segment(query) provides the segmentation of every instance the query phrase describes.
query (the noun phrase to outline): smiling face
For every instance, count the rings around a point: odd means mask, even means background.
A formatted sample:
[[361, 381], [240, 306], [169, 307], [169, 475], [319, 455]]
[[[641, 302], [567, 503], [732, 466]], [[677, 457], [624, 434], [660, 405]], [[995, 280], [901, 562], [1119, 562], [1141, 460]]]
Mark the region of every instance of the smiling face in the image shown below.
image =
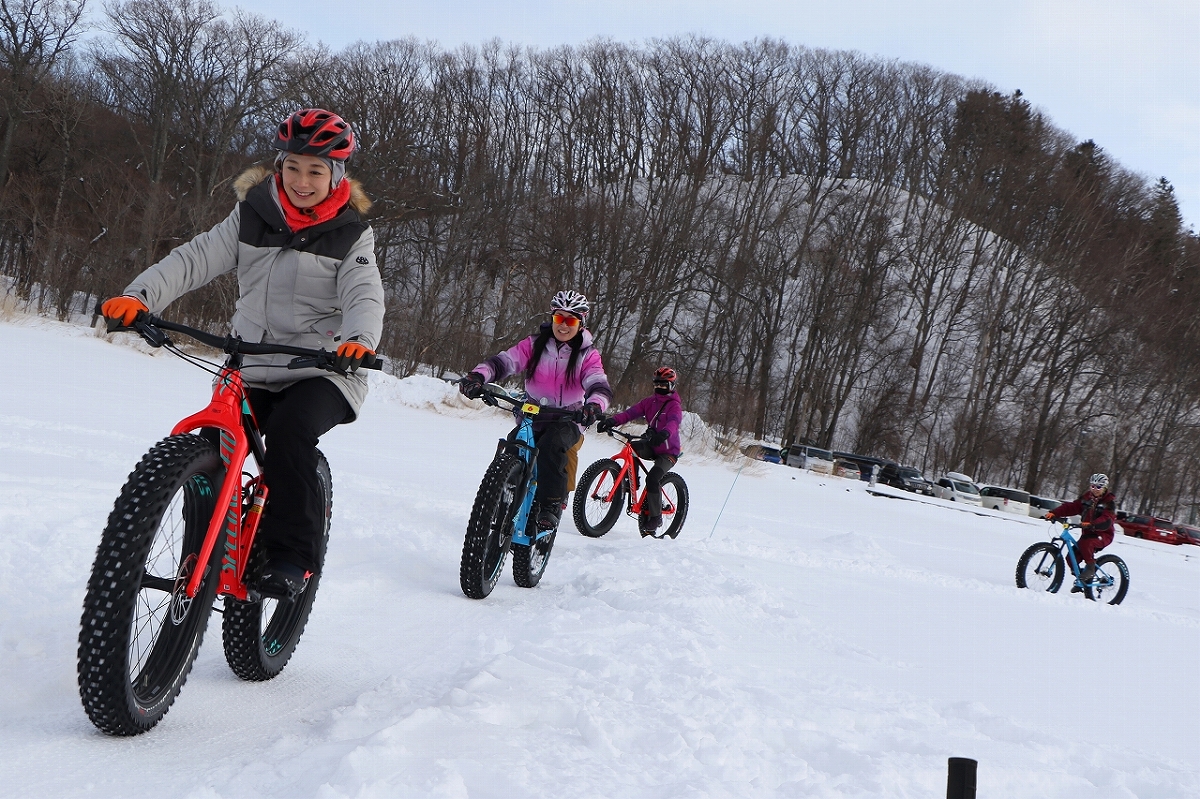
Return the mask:
[[284, 190], [288, 198], [296, 208], [305, 209], [314, 207], [328, 197], [331, 191], [332, 173], [321, 158], [313, 156], [288, 154], [280, 168]]
[[552, 316], [552, 331], [556, 340], [564, 343], [570, 341], [578, 332], [581, 328], [581, 320], [577, 317], [571, 314], [559, 311], [555, 311]]

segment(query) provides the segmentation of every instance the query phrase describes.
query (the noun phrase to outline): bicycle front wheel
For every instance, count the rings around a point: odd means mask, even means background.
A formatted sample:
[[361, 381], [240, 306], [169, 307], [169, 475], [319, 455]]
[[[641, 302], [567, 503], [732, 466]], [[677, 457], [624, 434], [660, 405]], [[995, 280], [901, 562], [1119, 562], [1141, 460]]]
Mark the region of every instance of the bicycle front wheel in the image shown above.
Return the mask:
[[662, 484], [662, 512], [663, 518], [667, 525], [663, 535], [673, 539], [677, 537], [686, 519], [689, 506], [689, 493], [687, 485], [681, 476], [673, 472], [669, 472], [664, 476]]
[[1030, 546], [1020, 557], [1016, 570], [1016, 584], [1018, 588], [1028, 588], [1054, 593], [1058, 591], [1062, 584], [1065, 572], [1065, 566], [1063, 558], [1057, 547], [1049, 542], [1041, 542]]
[[291, 601], [264, 597], [254, 601], [242, 601], [226, 596], [222, 628], [225, 657], [232, 671], [243, 680], [264, 681], [278, 675], [289, 661], [305, 628], [315, 600], [327, 547], [333, 503], [333, 492], [331, 472], [326, 458], [318, 451], [317, 474], [324, 500], [324, 527], [319, 545], [317, 570], [311, 576], [303, 592]]
[[620, 515], [626, 502], [627, 489], [624, 481], [617, 483], [616, 479], [620, 472], [618, 463], [610, 459], [602, 459], [591, 464], [581, 477], [573, 501], [573, 518], [578, 531], [586, 537], [601, 537], [611, 529]]
[[516, 454], [502, 453], [495, 458], [485, 474], [477, 493], [464, 542], [460, 564], [460, 587], [465, 595], [474, 599], [482, 599], [490, 594], [501, 574], [511, 544], [513, 519], [517, 504], [523, 497], [517, 496], [525, 464]]
[[[134, 468], [114, 505], [98, 548], [84, 602], [78, 652], [78, 683], [83, 706], [92, 722], [105, 733], [134, 736], [150, 729], [166, 714], [184, 684], [199, 649], [217, 587], [223, 541], [218, 540], [207, 563], [198, 560], [226, 469], [214, 446], [197, 435], [178, 435], [162, 440]], [[188, 598], [185, 588], [197, 569], [204, 573], [197, 596]]]
[[1117, 556], [1109, 554], [1097, 558], [1095, 579], [1100, 583], [1093, 587], [1085, 588], [1085, 597], [1112, 605], [1118, 605], [1126, 596], [1129, 585], [1129, 571], [1123, 560]]

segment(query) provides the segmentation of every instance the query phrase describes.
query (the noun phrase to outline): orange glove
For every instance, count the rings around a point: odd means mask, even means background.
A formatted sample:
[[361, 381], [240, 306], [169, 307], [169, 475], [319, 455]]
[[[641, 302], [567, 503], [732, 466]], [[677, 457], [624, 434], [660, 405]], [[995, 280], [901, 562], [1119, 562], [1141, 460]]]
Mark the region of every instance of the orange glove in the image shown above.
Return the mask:
[[132, 296], [124, 295], [107, 299], [101, 306], [101, 313], [105, 318], [120, 322], [122, 327], [128, 327], [133, 323], [140, 312], [148, 312], [148, 307], [139, 299]]
[[334, 366], [341, 371], [355, 371], [364, 363], [369, 366], [374, 363], [376, 356], [375, 352], [359, 342], [353, 341], [345, 341], [337, 349], [334, 361]]

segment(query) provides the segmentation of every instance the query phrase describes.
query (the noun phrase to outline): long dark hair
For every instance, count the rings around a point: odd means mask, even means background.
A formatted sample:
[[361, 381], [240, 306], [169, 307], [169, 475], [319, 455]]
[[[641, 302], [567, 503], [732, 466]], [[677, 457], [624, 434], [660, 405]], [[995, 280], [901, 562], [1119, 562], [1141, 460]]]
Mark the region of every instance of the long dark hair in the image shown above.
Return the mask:
[[[550, 322], [543, 322], [534, 342], [530, 359], [525, 370], [525, 376], [527, 380], [532, 378], [545, 349], [553, 335], [553, 330]], [[579, 332], [567, 342], [571, 349], [567, 367], [567, 379], [573, 379], [577, 370], [582, 343], [583, 326], [580, 324]]]

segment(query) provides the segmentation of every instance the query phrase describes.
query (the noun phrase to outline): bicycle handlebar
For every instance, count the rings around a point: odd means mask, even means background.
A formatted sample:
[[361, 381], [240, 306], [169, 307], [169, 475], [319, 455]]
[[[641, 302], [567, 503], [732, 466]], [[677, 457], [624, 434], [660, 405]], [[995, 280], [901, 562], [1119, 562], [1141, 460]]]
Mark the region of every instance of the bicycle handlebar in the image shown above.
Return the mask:
[[514, 410], [522, 407], [527, 404], [532, 404], [538, 407], [537, 416], [542, 417], [546, 416], [572, 420], [582, 425], [582, 411], [560, 408], [542, 406], [527, 399], [523, 399], [512, 396], [499, 387], [492, 388], [493, 383], [482, 386], [482, 392], [479, 398], [489, 405], [494, 407], [498, 405], [498, 401], [502, 401], [510, 405]]
[[[284, 354], [297, 356], [288, 363], [287, 369], [317, 368], [332, 372], [345, 373], [334, 365], [335, 353], [322, 349], [303, 348], [288, 345], [247, 342], [232, 336], [219, 336], [181, 324], [162, 319], [145, 312], [140, 312], [130, 327], [123, 326], [115, 319], [106, 319], [109, 332], [133, 331], [139, 334], [147, 343], [156, 348], [171, 343], [163, 331], [177, 332], [229, 354], [260, 355]], [[371, 363], [363, 362], [358, 368], [382, 370], [382, 360], [377, 355]]]

